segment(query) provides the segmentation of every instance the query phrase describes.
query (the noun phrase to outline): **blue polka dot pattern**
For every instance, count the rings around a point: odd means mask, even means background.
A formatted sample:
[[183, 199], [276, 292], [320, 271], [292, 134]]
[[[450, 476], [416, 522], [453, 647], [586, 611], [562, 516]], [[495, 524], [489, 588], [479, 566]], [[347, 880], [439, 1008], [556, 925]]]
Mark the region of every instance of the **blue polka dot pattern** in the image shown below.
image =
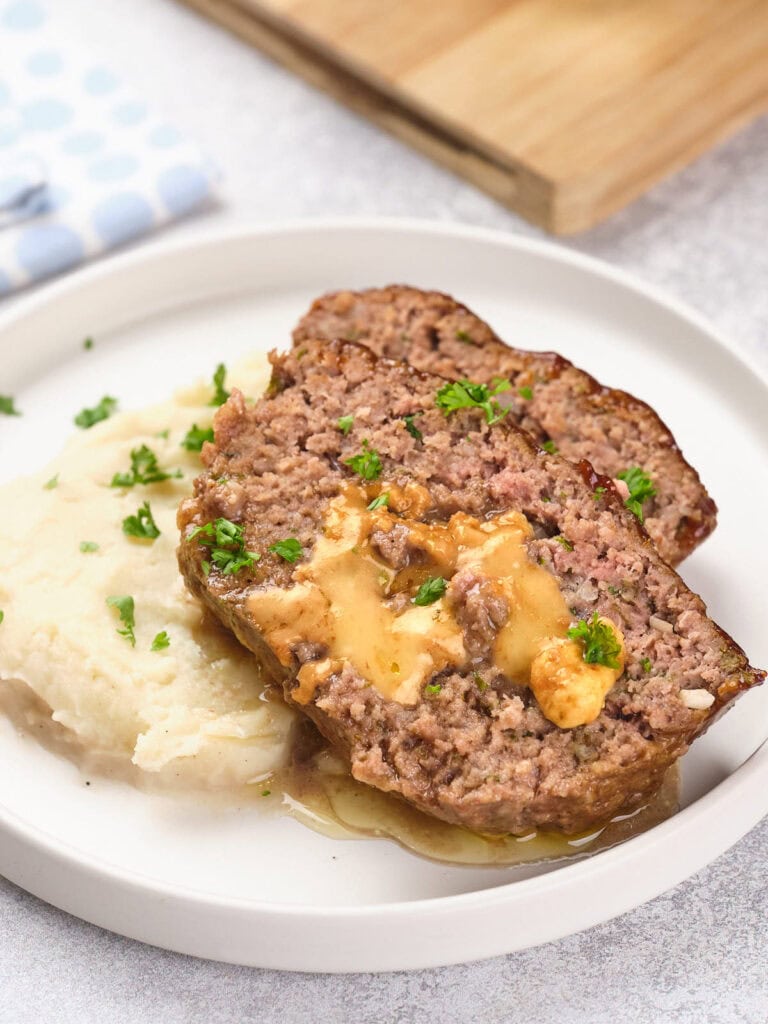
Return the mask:
[[20, 123], [12, 121], [8, 121], [4, 123], [0, 123], [0, 148], [6, 147], [15, 143], [20, 136], [21, 132]]
[[171, 214], [178, 216], [187, 212], [202, 202], [209, 193], [209, 181], [199, 168], [187, 165], [178, 165], [163, 172], [158, 179], [158, 191], [164, 204]]
[[72, 118], [73, 112], [70, 106], [56, 99], [48, 98], [31, 102], [21, 108], [23, 123], [27, 131], [48, 131], [64, 127]]
[[178, 144], [181, 140], [181, 136], [177, 129], [173, 126], [168, 124], [162, 124], [153, 129], [149, 136], [149, 140], [152, 145], [161, 148], [167, 148]]
[[58, 21], [57, 0], [0, 0], [0, 200], [11, 195], [13, 219], [0, 230], [0, 291], [19, 288], [73, 266], [163, 226], [201, 206], [213, 192], [213, 173], [197, 148], [171, 124], [158, 116], [106, 64], [101, 52], [72, 37]]
[[93, 222], [96, 232], [105, 244], [109, 246], [119, 245], [145, 233], [153, 226], [154, 218], [151, 206], [142, 195], [132, 192], [124, 192], [109, 197], [97, 206], [93, 214]]
[[67, 154], [74, 155], [89, 155], [100, 149], [104, 144], [104, 138], [99, 132], [93, 131], [87, 131], [74, 134], [65, 138], [62, 144], [62, 148]]
[[138, 161], [134, 156], [127, 154], [117, 154], [107, 156], [89, 165], [88, 172], [89, 176], [93, 181], [110, 182], [118, 181], [131, 176], [139, 167]]
[[115, 75], [107, 69], [103, 68], [93, 68], [85, 74], [84, 83], [84, 87], [87, 92], [92, 95], [105, 95], [114, 91], [117, 87], [118, 81]]
[[60, 54], [55, 51], [41, 51], [31, 55], [28, 59], [26, 63], [27, 70], [33, 75], [41, 77], [47, 77], [56, 75], [60, 73], [63, 66], [63, 62]]
[[37, 280], [69, 268], [78, 263], [85, 257], [83, 246], [77, 234], [71, 228], [58, 224], [35, 224], [23, 230], [16, 244], [16, 256], [20, 264], [32, 280]]
[[41, 26], [45, 20], [45, 12], [40, 5], [32, 0], [17, 0], [6, 7], [2, 16], [2, 24], [9, 29], [21, 31], [27, 31], [35, 29]]
[[118, 124], [128, 126], [134, 125], [139, 123], [147, 117], [147, 108], [144, 103], [137, 101], [123, 103], [115, 107], [112, 114], [114, 121]]
[[61, 186], [55, 185], [50, 185], [45, 192], [45, 207], [48, 212], [58, 210], [65, 206], [71, 200], [71, 191]]

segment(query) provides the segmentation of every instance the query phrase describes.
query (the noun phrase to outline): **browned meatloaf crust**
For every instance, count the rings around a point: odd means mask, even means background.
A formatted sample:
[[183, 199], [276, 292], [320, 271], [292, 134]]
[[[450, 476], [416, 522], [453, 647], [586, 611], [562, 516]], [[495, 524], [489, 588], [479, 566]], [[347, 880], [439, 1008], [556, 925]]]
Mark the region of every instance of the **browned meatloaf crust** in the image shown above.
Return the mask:
[[[318, 298], [294, 331], [294, 341], [300, 347], [308, 337], [359, 341], [381, 356], [408, 361], [418, 369], [455, 379], [465, 378], [487, 384], [496, 376], [512, 381], [510, 417], [539, 443], [553, 440], [560, 454], [572, 462], [588, 459], [600, 473], [613, 477], [633, 466], [641, 466], [654, 482], [658, 494], [644, 504], [645, 526], [663, 558], [674, 566], [680, 562], [715, 529], [717, 509], [693, 468], [688, 464], [667, 427], [647, 404], [622, 391], [607, 388], [558, 354], [531, 352], [509, 347], [474, 313], [444, 294], [400, 286], [356, 292], [342, 291]], [[530, 400], [521, 395], [520, 388], [531, 390]]]
[[[247, 614], [245, 601], [254, 588], [290, 587], [296, 568], [267, 549], [288, 536], [298, 538], [308, 560], [331, 501], [354, 475], [344, 461], [359, 453], [365, 439], [380, 454], [386, 486], [415, 481], [429, 489], [434, 504], [424, 518], [444, 521], [459, 509], [479, 518], [508, 508], [522, 511], [535, 528], [528, 555], [554, 576], [574, 616], [608, 615], [625, 633], [626, 667], [596, 721], [565, 731], [545, 719], [529, 689], [513, 685], [490, 663], [482, 644], [470, 665], [440, 675], [441, 688], [408, 707], [385, 699], [348, 664], [321, 685], [304, 710], [348, 759], [356, 779], [400, 795], [431, 814], [481, 831], [522, 833], [536, 827], [576, 832], [643, 803], [660, 783], [667, 768], [730, 702], [765, 675], [749, 666], [741, 649], [706, 616], [705, 606], [666, 565], [608, 480], [540, 449], [507, 419], [489, 427], [481, 410], [469, 408], [446, 418], [435, 406], [435, 393], [444, 381], [350, 343], [307, 341], [300, 351], [273, 357], [273, 380], [266, 396], [252, 404], [236, 391], [215, 416], [215, 444], [205, 444], [202, 455], [205, 469], [180, 511], [180, 566], [189, 587], [258, 657], [291, 701], [299, 666], [324, 654], [313, 645], [296, 644], [291, 669], [283, 669]], [[188, 533], [220, 516], [243, 525], [247, 547], [263, 556], [254, 568], [229, 576], [201, 566], [207, 551]], [[716, 700], [708, 710], [691, 710], [680, 698], [681, 689], [706, 689]], [[421, 440], [409, 434], [404, 416], [417, 413]], [[355, 419], [348, 436], [338, 429], [337, 420], [352, 413]]]

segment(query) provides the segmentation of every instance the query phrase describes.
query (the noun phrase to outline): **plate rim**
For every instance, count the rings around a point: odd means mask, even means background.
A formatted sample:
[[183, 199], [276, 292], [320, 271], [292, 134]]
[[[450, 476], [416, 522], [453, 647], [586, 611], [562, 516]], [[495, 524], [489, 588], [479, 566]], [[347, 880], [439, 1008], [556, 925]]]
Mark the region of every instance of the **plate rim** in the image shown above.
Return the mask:
[[[93, 881], [107, 887], [116, 884], [173, 902], [192, 902], [196, 907], [261, 915], [268, 920], [307, 919], [344, 922], [367, 916], [373, 924], [396, 921], [407, 915], [438, 916], [465, 908], [480, 910], [538, 896], [592, 880], [594, 875], [621, 872], [623, 863], [643, 853], [660, 861], [657, 872], [638, 889], [630, 885], [613, 907], [591, 912], [576, 930], [588, 928], [643, 903], [695, 873], [735, 843], [768, 812], [768, 788], [760, 784], [768, 762], [768, 737], [732, 774], [676, 815], [645, 833], [590, 858], [574, 861], [548, 873], [485, 889], [428, 898], [387, 903], [327, 906], [271, 903], [246, 897], [222, 896], [171, 883], [125, 869], [56, 837], [0, 805], [0, 834], [34, 848], [60, 871], [91, 875]], [[277, 224], [252, 222], [206, 226], [177, 237], [156, 240], [81, 269], [30, 294], [17, 297], [9, 310], [0, 310], [0, 334], [40, 310], [95, 283], [120, 280], [120, 276], [165, 260], [239, 242], [251, 242], [277, 235], [298, 238], [307, 233], [371, 232], [407, 236], [421, 234], [453, 241], [471, 240], [519, 253], [531, 253], [564, 267], [577, 267], [602, 280], [616, 284], [693, 326], [710, 348], [719, 349], [737, 362], [742, 370], [768, 388], [768, 371], [719, 331], [702, 314], [631, 273], [548, 240], [521, 236], [490, 228], [413, 218], [326, 217], [297, 219]], [[714, 809], [729, 806], [733, 790], [750, 792], [749, 814], [741, 807], [736, 828], [731, 828], [725, 837], [710, 835], [680, 867], [674, 858], [659, 858], [659, 848], [671, 849], [678, 831], [695, 831]], [[412, 969], [458, 962], [453, 954], [428, 956], [405, 966]], [[73, 910], [84, 919], [152, 943], [138, 928], [119, 928]], [[552, 940], [574, 932], [573, 927], [553, 927], [529, 945]], [[46, 884], [17, 883], [59, 907], [63, 901], [42, 892]], [[290, 969], [343, 970], [351, 968], [322, 966], [298, 967], [292, 962]], [[483, 952], [479, 959], [511, 950], [502, 943], [496, 943], [496, 952]], [[351, 970], [402, 969], [369, 965]], [[181, 951], [195, 953], [194, 949], [168, 945]], [[234, 960], [264, 964], [264, 956], [255, 961]], [[15, 875], [26, 874], [21, 866]]]

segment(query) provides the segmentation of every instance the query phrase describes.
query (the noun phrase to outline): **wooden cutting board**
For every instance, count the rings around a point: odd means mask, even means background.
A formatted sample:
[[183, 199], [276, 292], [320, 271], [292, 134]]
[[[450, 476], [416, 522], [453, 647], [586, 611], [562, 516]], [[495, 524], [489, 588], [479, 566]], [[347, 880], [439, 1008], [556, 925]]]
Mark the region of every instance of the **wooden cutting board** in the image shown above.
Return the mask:
[[768, 0], [183, 0], [234, 31], [304, 77], [472, 181], [527, 218], [557, 234], [571, 234], [589, 228], [768, 108]]

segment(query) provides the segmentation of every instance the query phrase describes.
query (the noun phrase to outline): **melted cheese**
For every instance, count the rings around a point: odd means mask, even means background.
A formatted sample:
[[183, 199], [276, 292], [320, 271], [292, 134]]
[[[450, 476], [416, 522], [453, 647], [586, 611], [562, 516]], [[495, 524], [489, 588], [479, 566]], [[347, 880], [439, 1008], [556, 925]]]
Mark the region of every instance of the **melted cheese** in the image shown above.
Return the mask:
[[[309, 560], [296, 568], [292, 589], [269, 588], [252, 592], [247, 601], [250, 616], [285, 666], [290, 667], [298, 643], [320, 644], [324, 657], [302, 665], [292, 699], [309, 704], [321, 683], [348, 663], [386, 698], [405, 704], [416, 704], [428, 679], [446, 668], [464, 666], [469, 662], [462, 629], [454, 614], [450, 584], [445, 596], [427, 606], [415, 606], [410, 599], [425, 579], [439, 575], [449, 580], [457, 573], [469, 573], [494, 591], [508, 611], [493, 643], [492, 660], [512, 682], [532, 686], [546, 716], [571, 722], [581, 713], [596, 717], [602, 707], [608, 674], [615, 680], [613, 669], [595, 673], [595, 666], [583, 666], [580, 645], [565, 639], [572, 618], [554, 577], [528, 557], [527, 544], [534, 532], [523, 514], [510, 510], [483, 521], [459, 512], [447, 522], [422, 521], [430, 505], [429, 492], [415, 484], [402, 488], [381, 486], [389, 495], [389, 505], [369, 512], [367, 504], [378, 488], [349, 487], [330, 504], [324, 529]], [[377, 555], [371, 537], [405, 529], [409, 546], [419, 554], [408, 567], [397, 572]], [[558, 673], [557, 695], [544, 679], [553, 658], [541, 655], [557, 643], [558, 659], [568, 656], [571, 670]], [[572, 703], [567, 715], [559, 710], [564, 699]], [[531, 679], [531, 665], [537, 665], [537, 688]]]
[[291, 664], [291, 649], [299, 642], [320, 643], [330, 652], [323, 669], [304, 667], [299, 676], [299, 687], [292, 695], [299, 703], [309, 703], [318, 684], [346, 660], [387, 698], [404, 703], [416, 703], [426, 679], [450, 665], [461, 665], [466, 659], [462, 630], [444, 607], [444, 598], [427, 608], [412, 605], [399, 614], [384, 602], [394, 573], [373, 555], [368, 539], [371, 533], [393, 517], [383, 509], [367, 512], [363, 496], [350, 490], [332, 502], [323, 534], [316, 543], [311, 560], [298, 568], [295, 574], [296, 585], [290, 590], [269, 589], [251, 594], [247, 606], [254, 623], [262, 630], [284, 666]]

